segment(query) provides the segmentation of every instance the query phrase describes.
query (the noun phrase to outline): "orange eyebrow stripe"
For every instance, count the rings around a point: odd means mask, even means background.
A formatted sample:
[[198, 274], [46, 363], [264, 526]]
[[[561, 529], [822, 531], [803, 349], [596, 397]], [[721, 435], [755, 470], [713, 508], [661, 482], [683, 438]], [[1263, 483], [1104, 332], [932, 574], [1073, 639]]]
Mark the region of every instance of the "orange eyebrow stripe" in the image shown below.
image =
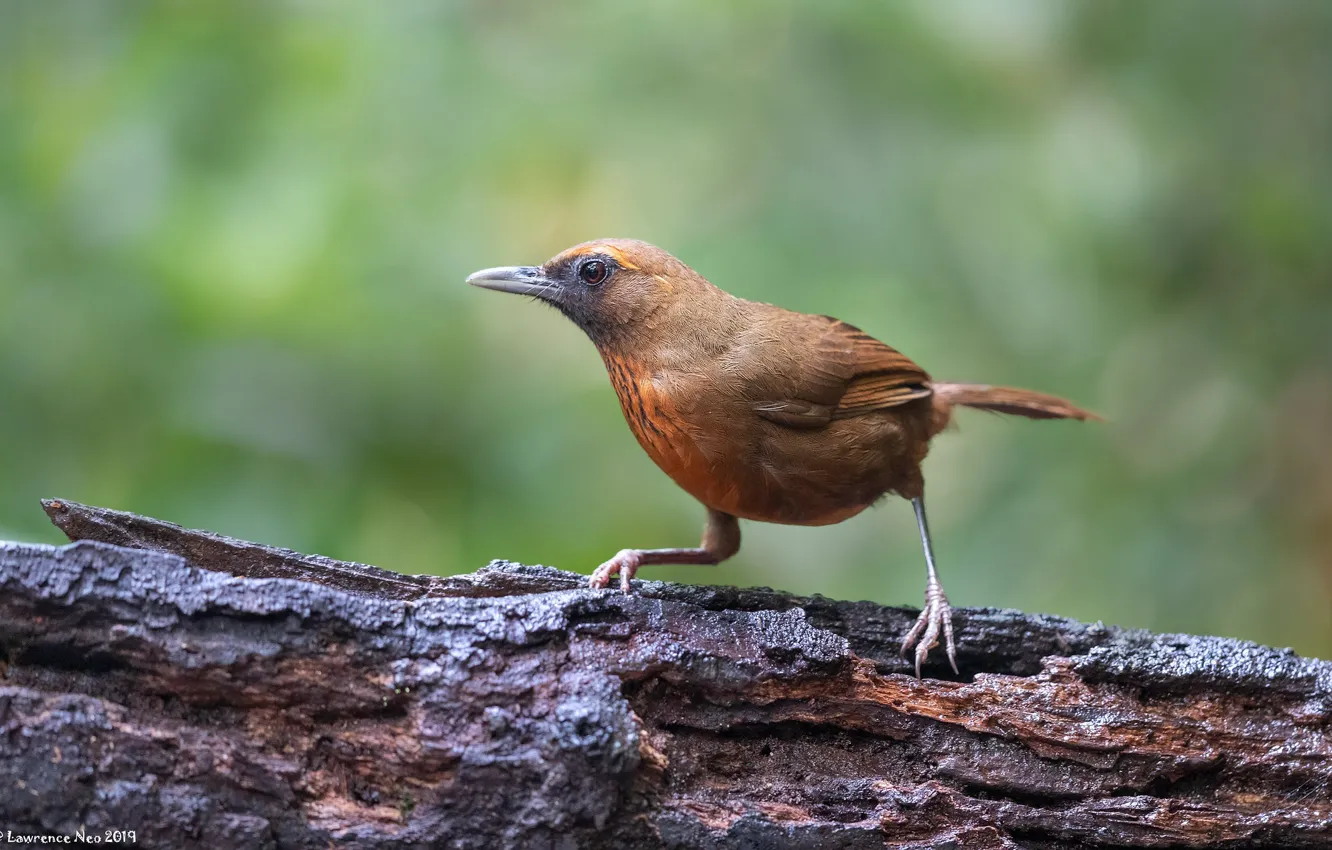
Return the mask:
[[638, 271], [639, 267], [625, 257], [624, 253], [617, 249], [612, 247], [606, 246], [603, 251], [614, 258], [619, 265], [628, 269]]
[[566, 252], [567, 256], [574, 257], [589, 254], [604, 254], [613, 258], [621, 267], [636, 271], [640, 270], [638, 266], [628, 259], [623, 252], [616, 248], [611, 246], [594, 243]]

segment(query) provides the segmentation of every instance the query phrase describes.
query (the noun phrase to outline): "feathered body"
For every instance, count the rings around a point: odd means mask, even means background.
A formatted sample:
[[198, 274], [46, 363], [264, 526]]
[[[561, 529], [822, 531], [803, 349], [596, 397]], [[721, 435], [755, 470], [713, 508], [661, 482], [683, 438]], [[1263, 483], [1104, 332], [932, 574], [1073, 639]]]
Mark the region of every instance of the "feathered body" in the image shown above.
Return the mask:
[[[926, 374], [897, 367], [893, 373], [850, 373], [862, 362], [855, 349], [881, 347], [880, 361], [905, 358], [848, 325], [721, 295], [719, 308], [745, 327], [700, 355], [690, 334], [682, 344], [626, 353], [603, 347], [602, 354], [631, 431], [654, 462], [685, 490], [707, 507], [745, 519], [796, 525], [827, 525], [852, 517], [890, 491], [911, 498], [922, 490], [920, 467], [931, 437], [946, 421], [933, 404]], [[860, 406], [839, 403], [859, 384]], [[876, 394], [896, 393], [891, 405], [874, 406]], [[911, 381], [890, 388], [889, 381]]]

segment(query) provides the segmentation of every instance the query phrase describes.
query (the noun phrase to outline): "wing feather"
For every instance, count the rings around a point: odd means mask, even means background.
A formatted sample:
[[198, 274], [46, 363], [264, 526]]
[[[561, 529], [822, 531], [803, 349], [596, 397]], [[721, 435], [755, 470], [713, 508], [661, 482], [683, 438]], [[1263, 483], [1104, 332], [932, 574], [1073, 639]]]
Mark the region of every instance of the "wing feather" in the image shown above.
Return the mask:
[[782, 349], [790, 362], [777, 364], [756, 376], [753, 410], [764, 418], [790, 428], [825, 428], [832, 420], [857, 416], [894, 407], [932, 395], [928, 374], [906, 356], [851, 325], [829, 317], [800, 316], [799, 328], [786, 335]]

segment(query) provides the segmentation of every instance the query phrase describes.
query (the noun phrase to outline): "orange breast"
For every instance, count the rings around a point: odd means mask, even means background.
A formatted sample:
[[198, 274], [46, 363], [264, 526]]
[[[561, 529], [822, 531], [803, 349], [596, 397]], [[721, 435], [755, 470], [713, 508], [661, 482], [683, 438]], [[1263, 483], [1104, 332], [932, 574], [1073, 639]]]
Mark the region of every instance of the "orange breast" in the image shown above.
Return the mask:
[[[718, 446], [726, 446], [729, 435], [722, 433], [699, 433], [700, 428], [709, 427], [682, 414], [668, 393], [660, 389], [647, 372], [607, 355], [606, 366], [631, 432], [654, 462], [683, 489], [706, 506], [744, 519], [799, 525], [822, 525], [840, 522], [866, 509], [873, 499], [853, 501], [811, 499], [806, 488], [798, 487], [794, 491], [763, 475], [736, 452], [719, 450]], [[724, 430], [725, 417], [708, 417], [712, 430]], [[713, 447], [710, 453], [702, 449], [701, 443]], [[736, 449], [746, 441], [740, 438]]]
[[608, 373], [631, 431], [652, 460], [685, 490], [707, 504], [713, 504], [707, 497], [717, 486], [710, 465], [692, 438], [684, 429], [681, 418], [669, 396], [657, 390], [649, 375], [623, 361], [607, 356], [606, 361]]

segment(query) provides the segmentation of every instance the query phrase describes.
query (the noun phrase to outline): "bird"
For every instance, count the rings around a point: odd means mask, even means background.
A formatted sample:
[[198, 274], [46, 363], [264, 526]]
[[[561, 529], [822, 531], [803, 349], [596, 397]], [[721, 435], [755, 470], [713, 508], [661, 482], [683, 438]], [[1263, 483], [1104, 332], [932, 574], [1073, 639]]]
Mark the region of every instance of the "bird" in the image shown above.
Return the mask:
[[641, 566], [665, 564], [717, 565], [739, 552], [741, 520], [817, 527], [847, 520], [892, 493], [913, 504], [926, 564], [925, 605], [900, 645], [903, 658], [914, 648], [915, 676], [942, 635], [949, 664], [958, 673], [951, 608], [939, 578], [926, 512], [922, 464], [932, 439], [949, 425], [958, 406], [1039, 419], [1099, 420], [1096, 415], [1058, 397], [1027, 390], [981, 384], [937, 381], [903, 354], [852, 325], [829, 316], [800, 313], [727, 294], [667, 251], [642, 241], [618, 238], [589, 241], [565, 250], [542, 265], [485, 268], [468, 276], [465, 282], [486, 289], [526, 296], [554, 307], [587, 334], [602, 357], [629, 429], [657, 466], [707, 509], [701, 544], [695, 548], [623, 549], [595, 569], [589, 581], [592, 588], [608, 588], [617, 573], [624, 593]]

